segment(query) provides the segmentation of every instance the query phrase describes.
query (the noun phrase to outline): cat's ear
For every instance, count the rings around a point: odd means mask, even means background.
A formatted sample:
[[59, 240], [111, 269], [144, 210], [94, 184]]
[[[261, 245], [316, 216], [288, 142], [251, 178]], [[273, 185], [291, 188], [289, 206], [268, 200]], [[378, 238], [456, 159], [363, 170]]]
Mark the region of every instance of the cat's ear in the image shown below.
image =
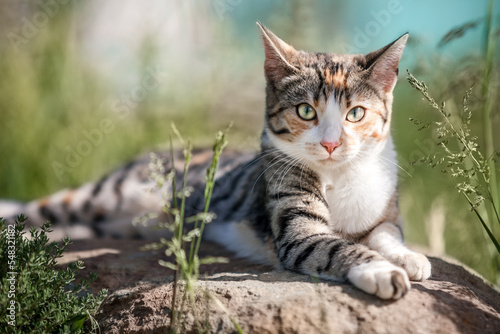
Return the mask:
[[296, 67], [292, 65], [297, 56], [297, 51], [290, 45], [284, 42], [268, 29], [259, 22], [256, 23], [260, 31], [263, 40], [265, 52], [265, 65], [264, 65], [266, 77], [271, 80], [278, 81], [284, 77], [299, 70]]
[[383, 89], [385, 93], [391, 93], [396, 83], [398, 74], [398, 66], [407, 40], [409, 35], [410, 34], [406, 33], [393, 42], [378, 50], [370, 53], [365, 56], [366, 60], [366, 67], [369, 72], [370, 79], [374, 81], [375, 84]]

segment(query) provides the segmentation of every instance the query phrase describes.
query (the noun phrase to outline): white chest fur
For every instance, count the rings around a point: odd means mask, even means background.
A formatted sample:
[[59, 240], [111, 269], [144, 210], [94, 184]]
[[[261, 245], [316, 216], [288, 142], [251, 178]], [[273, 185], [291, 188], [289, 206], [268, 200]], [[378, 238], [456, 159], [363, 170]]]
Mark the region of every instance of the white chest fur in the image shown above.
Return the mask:
[[378, 155], [370, 157], [351, 165], [325, 173], [320, 174], [324, 193], [330, 208], [332, 228], [336, 231], [351, 234], [365, 231], [382, 219], [384, 212], [396, 189], [397, 175], [397, 168], [392, 143], [389, 141], [384, 150]]

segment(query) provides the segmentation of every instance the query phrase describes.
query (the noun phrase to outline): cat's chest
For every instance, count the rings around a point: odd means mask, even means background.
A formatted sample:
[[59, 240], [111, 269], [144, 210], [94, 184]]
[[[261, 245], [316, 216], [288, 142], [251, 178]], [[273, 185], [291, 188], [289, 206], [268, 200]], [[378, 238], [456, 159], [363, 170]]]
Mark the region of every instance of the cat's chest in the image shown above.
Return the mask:
[[345, 233], [359, 233], [367, 230], [381, 219], [390, 200], [396, 189], [396, 178], [386, 171], [373, 166], [373, 168], [346, 172], [323, 177], [323, 192], [328, 203], [331, 216], [331, 225], [333, 230]]

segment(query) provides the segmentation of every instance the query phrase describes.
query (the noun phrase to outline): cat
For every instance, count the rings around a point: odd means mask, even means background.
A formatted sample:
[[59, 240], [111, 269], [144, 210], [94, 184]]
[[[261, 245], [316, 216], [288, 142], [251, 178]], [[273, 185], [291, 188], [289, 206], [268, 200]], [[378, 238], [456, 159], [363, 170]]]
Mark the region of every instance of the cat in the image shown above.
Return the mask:
[[[397, 80], [398, 68], [408, 34], [378, 50], [365, 55], [346, 55], [298, 51], [257, 22], [263, 41], [265, 54], [266, 100], [265, 123], [261, 138], [261, 153], [245, 154], [235, 151], [225, 151], [222, 156], [210, 210], [217, 215], [217, 219], [206, 227], [205, 239], [220, 243], [238, 255], [258, 262], [279, 265], [289, 270], [330, 280], [348, 281], [360, 289], [383, 299], [399, 299], [410, 290], [410, 280], [423, 281], [431, 275], [431, 264], [424, 255], [409, 250], [403, 243], [403, 224], [398, 207], [397, 174], [396, 156], [390, 132], [393, 92]], [[131, 225], [132, 217], [160, 209], [163, 199], [159, 192], [145, 192], [154, 185], [148, 174], [149, 159], [144, 156], [118, 169], [94, 183], [89, 183], [77, 189], [64, 190], [44, 199], [25, 204], [3, 201], [0, 207], [0, 215], [11, 219], [22, 212], [39, 225], [48, 219], [58, 232], [75, 237], [132, 237], [155, 232], [147, 229], [141, 231]], [[201, 211], [205, 170], [211, 159], [211, 151], [202, 150], [195, 152], [188, 181], [195, 189], [186, 206], [188, 215]], [[163, 155], [166, 170], [174, 168], [182, 175], [183, 161], [181, 152], [175, 152], [174, 164], [168, 154]]]

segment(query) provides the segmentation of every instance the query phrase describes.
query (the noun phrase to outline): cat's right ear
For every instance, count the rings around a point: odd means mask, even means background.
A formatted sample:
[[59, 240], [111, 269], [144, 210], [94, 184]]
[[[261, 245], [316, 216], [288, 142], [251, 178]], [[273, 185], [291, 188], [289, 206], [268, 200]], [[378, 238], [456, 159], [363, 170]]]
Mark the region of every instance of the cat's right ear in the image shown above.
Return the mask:
[[290, 45], [284, 42], [268, 29], [259, 22], [256, 23], [260, 31], [263, 40], [265, 52], [265, 66], [264, 64], [266, 79], [274, 81], [278, 81], [289, 75], [298, 71], [296, 67], [292, 65], [297, 56], [297, 51]]
[[376, 85], [382, 88], [385, 93], [392, 93], [397, 80], [399, 63], [407, 40], [409, 35], [406, 33], [393, 42], [382, 48], [376, 51], [374, 51], [365, 56], [367, 69], [370, 73], [370, 77]]

